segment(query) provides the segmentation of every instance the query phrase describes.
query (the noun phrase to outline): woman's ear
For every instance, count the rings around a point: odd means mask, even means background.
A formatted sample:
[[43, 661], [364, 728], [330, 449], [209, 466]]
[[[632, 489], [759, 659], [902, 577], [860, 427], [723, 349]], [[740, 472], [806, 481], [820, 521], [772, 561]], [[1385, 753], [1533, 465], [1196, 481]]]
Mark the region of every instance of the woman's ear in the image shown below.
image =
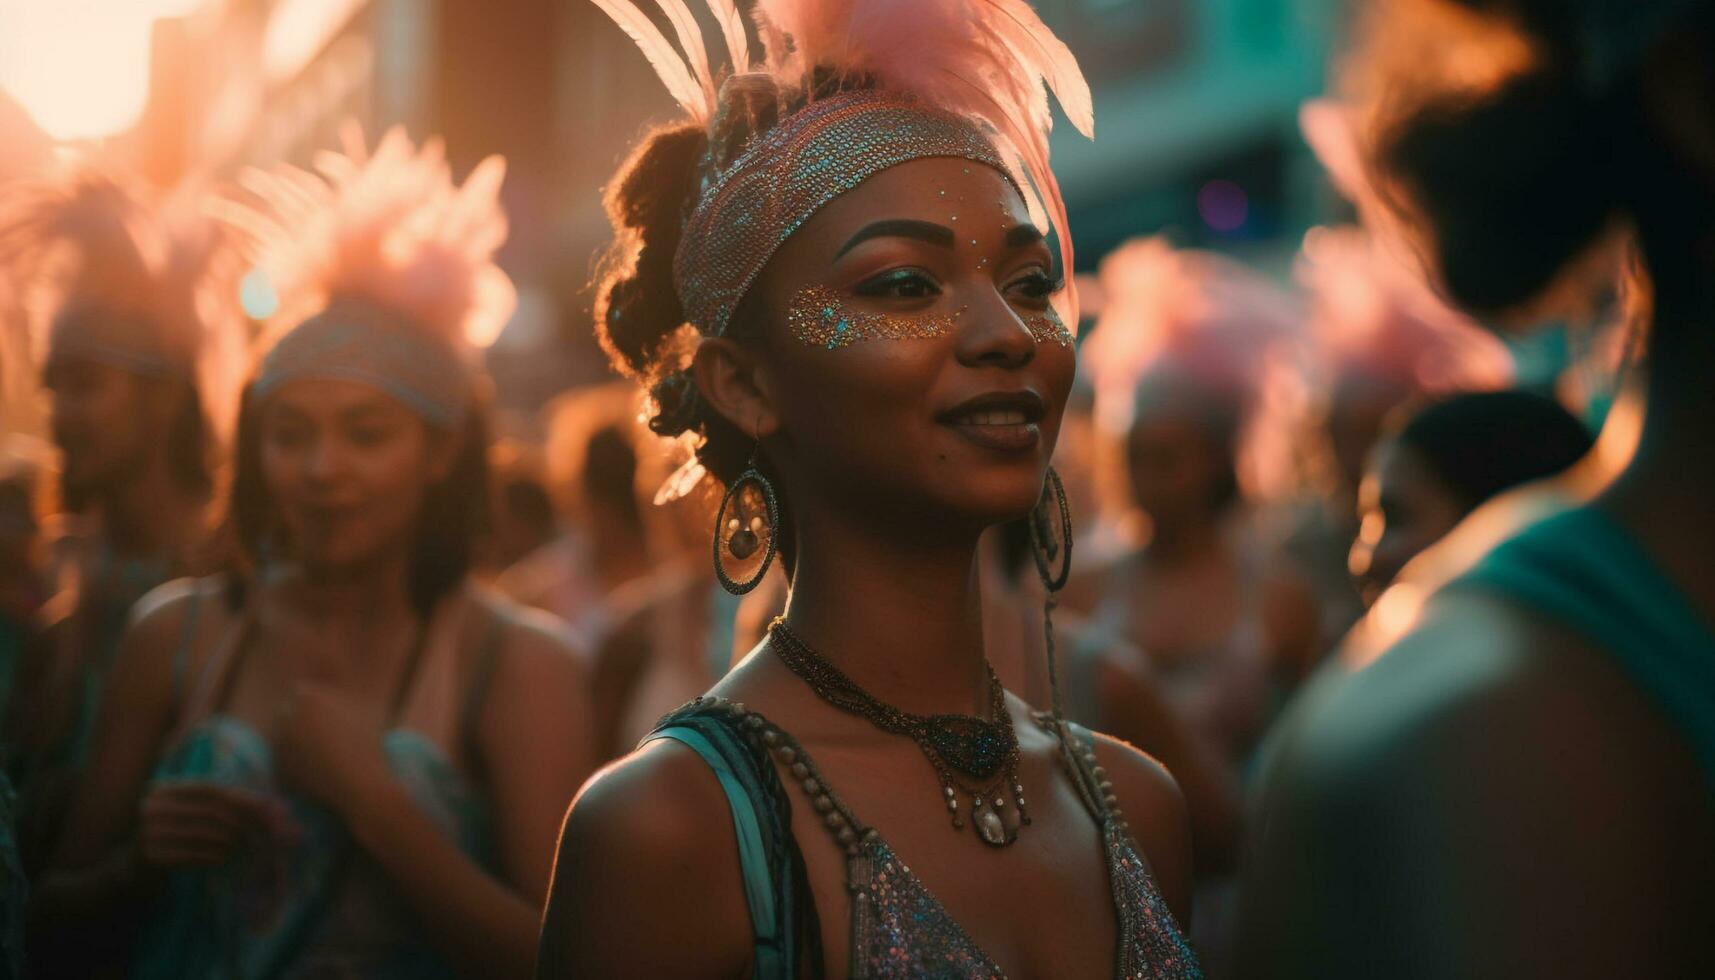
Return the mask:
[[733, 426], [753, 438], [762, 439], [777, 433], [780, 422], [765, 371], [752, 348], [725, 337], [706, 337], [700, 341], [692, 362], [691, 371], [702, 397]]

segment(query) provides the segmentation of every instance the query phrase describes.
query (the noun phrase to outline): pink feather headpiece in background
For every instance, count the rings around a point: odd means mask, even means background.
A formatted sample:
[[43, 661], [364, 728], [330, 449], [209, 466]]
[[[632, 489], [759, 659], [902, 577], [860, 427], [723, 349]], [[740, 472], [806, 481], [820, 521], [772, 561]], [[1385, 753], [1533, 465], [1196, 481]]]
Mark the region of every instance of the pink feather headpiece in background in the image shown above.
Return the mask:
[[222, 229], [200, 212], [198, 188], [184, 187], [168, 197], [106, 160], [78, 156], [44, 179], [14, 182], [0, 194], [0, 275], [7, 279], [5, 370], [8, 398], [29, 388], [31, 366], [60, 357], [82, 356], [145, 375], [183, 378], [196, 383], [207, 421], [218, 439], [228, 437], [244, 345], [242, 320], [236, 306], [240, 269]]
[[1329, 98], [1306, 101], [1299, 113], [1300, 130], [1337, 190], [1357, 208], [1361, 226], [1313, 229], [1306, 235], [1297, 266], [1297, 278], [1312, 297], [1312, 331], [1324, 368], [1336, 376], [1357, 371], [1407, 392], [1435, 395], [1456, 391], [1504, 387], [1513, 381], [1513, 359], [1503, 343], [1472, 318], [1452, 308], [1430, 285], [1424, 266], [1394, 211], [1385, 205], [1364, 165], [1354, 109]]
[[479, 163], [461, 187], [454, 183], [439, 140], [415, 147], [400, 127], [387, 132], [371, 155], [353, 125], [344, 133], [345, 153], [319, 153], [313, 172], [289, 166], [245, 173], [239, 181], [259, 205], [229, 199], [218, 203], [216, 213], [248, 236], [256, 263], [266, 272], [280, 297], [280, 307], [263, 340], [264, 357], [253, 385], [258, 395], [291, 378], [309, 376], [345, 378], [378, 385], [439, 424], [455, 424], [469, 394], [470, 362], [503, 328], [515, 307], [516, 291], [493, 257], [507, 236], [507, 221], [498, 199], [505, 161], [494, 155]]
[[1260, 387], [1270, 357], [1302, 335], [1303, 309], [1298, 297], [1233, 259], [1212, 252], [1176, 249], [1159, 237], [1129, 241], [1103, 259], [1098, 273], [1103, 304], [1082, 356], [1095, 389], [1097, 422], [1109, 432], [1122, 433], [1131, 425], [1139, 384], [1154, 371], [1168, 369], [1186, 382], [1241, 403], [1251, 400]]

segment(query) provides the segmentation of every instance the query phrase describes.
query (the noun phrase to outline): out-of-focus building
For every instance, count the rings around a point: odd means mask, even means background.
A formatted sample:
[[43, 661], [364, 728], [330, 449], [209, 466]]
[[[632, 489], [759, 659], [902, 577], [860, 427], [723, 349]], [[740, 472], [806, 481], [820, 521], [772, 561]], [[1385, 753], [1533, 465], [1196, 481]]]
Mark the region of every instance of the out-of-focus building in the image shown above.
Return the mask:
[[1042, 11], [1078, 55], [1094, 87], [1097, 127], [1093, 144], [1066, 127], [1056, 131], [1053, 149], [1056, 170], [1067, 195], [1082, 266], [1089, 266], [1130, 236], [1165, 232], [1179, 244], [1221, 249], [1282, 270], [1306, 227], [1323, 218], [1334, 200], [1297, 129], [1299, 103], [1322, 90], [1325, 62], [1334, 39], [1338, 0], [1041, 0]]

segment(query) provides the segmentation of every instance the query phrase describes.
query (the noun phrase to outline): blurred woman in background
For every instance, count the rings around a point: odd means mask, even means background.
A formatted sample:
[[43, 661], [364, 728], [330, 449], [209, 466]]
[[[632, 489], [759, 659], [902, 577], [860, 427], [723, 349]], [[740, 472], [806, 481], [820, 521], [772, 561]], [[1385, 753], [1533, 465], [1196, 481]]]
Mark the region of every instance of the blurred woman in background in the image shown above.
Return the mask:
[[396, 130], [369, 156], [358, 141], [319, 160], [320, 176], [290, 169], [249, 180], [264, 207], [228, 205], [226, 215], [253, 235], [284, 303], [242, 405], [231, 521], [247, 564], [240, 574], [172, 584], [146, 600], [131, 629], [104, 713], [99, 745], [40, 896], [46, 912], [102, 924], [143, 899], [149, 911], [130, 976], [196, 977], [528, 975], [559, 817], [590, 763], [581, 668], [554, 626], [470, 585], [467, 574], [488, 504], [484, 396], [470, 346], [493, 337], [510, 311], [511, 285], [490, 258], [506, 233], [496, 199], [503, 165], [492, 157], [456, 189], [437, 145], [416, 149]]
[[515, 601], [553, 613], [569, 625], [580, 649], [593, 655], [613, 627], [615, 594], [654, 572], [640, 490], [638, 395], [629, 383], [615, 382], [561, 395], [546, 408], [547, 438], [541, 453], [546, 486], [557, 516], [558, 534], [505, 570], [495, 585]]
[[1323, 635], [1331, 644], [1344, 636], [1366, 608], [1347, 567], [1350, 549], [1357, 532], [1357, 499], [1365, 468], [1391, 416], [1414, 403], [1463, 393], [1504, 388], [1514, 383], [1515, 363], [1509, 348], [1469, 315], [1455, 309], [1427, 283], [1363, 165], [1356, 125], [1348, 108], [1330, 99], [1315, 99], [1300, 108], [1301, 131], [1336, 189], [1357, 208], [1359, 224], [1314, 227], [1307, 232], [1295, 261], [1294, 276], [1309, 298], [1308, 362], [1301, 390], [1285, 399], [1300, 418], [1290, 438], [1301, 444], [1295, 465], [1309, 496], [1285, 513], [1284, 551], [1305, 572], [1322, 608]]
[[1175, 250], [1158, 239], [1128, 244], [1102, 262], [1104, 309], [1086, 350], [1096, 387], [1098, 423], [1109, 436], [1109, 489], [1118, 501], [1112, 510], [1133, 520], [1133, 548], [1097, 572], [1096, 595], [1067, 668], [1067, 688], [1073, 704], [1088, 700], [1081, 677], [1095, 678], [1083, 661], [1117, 644], [1133, 647], [1150, 659], [1170, 699], [1208, 745], [1235, 773], [1243, 766], [1268, 714], [1270, 674], [1278, 663], [1299, 664], [1319, 650], [1316, 606], [1292, 570], [1274, 561], [1247, 507], [1239, 476], [1269, 357], [1293, 341], [1300, 328], [1290, 296], [1230, 259], [1207, 253]]
[[54, 543], [57, 594], [43, 611], [44, 622], [14, 668], [16, 691], [5, 721], [7, 766], [21, 790], [20, 835], [27, 864], [38, 867], [61, 824], [72, 788], [92, 749], [96, 712], [106, 690], [126, 618], [137, 598], [173, 577], [210, 571], [218, 562], [210, 511], [229, 429], [242, 339], [231, 298], [237, 294], [231, 263], [222, 262], [216, 228], [200, 215], [157, 199], [135, 179], [85, 161], [46, 181], [13, 183], [0, 198], [0, 265], [16, 289], [42, 364], [40, 382], [49, 394], [51, 432], [60, 452], [60, 499], [71, 516]]
[[1359, 492], [1360, 531], [1351, 551], [1349, 567], [1369, 603], [1386, 589], [1411, 559], [1447, 535], [1478, 506], [1509, 489], [1560, 474], [1582, 459], [1594, 443], [1588, 429], [1553, 399], [1523, 391], [1469, 393], [1438, 401], [1416, 412], [1395, 434], [1385, 437], [1374, 451]]
[[1508, 509], [1512, 533], [1486, 554], [1461, 527], [1383, 596], [1344, 658], [1363, 669], [1327, 677], [1282, 729], [1264, 786], [1242, 921], [1248, 977], [1689, 977], [1715, 975], [1715, 633], [1715, 521], [1707, 490], [1715, 478], [1715, 388], [1715, 20], [1710, 5], [1676, 0], [1624, 3], [1530, 0], [1499, 5], [1396, 0], [1376, 6], [1346, 77], [1361, 103], [1371, 166], [1452, 299], [1477, 312], [1512, 313], [1584, 285], [1566, 278], [1615, 227], [1631, 231], [1652, 293], [1641, 436], [1609, 483], [1569, 480], [1560, 498], [1539, 497]]

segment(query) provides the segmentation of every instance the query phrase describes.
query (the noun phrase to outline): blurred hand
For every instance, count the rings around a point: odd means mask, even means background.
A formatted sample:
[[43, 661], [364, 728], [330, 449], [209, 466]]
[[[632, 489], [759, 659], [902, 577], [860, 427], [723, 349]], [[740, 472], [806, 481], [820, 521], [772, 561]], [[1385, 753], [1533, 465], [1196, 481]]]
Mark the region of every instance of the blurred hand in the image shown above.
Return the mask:
[[306, 682], [298, 684], [284, 701], [276, 721], [273, 739], [281, 777], [296, 789], [338, 811], [353, 800], [359, 790], [389, 776], [381, 745], [377, 712], [345, 693], [322, 684]]
[[147, 867], [165, 871], [222, 865], [276, 831], [281, 822], [279, 801], [260, 793], [206, 782], [173, 781], [152, 785], [140, 804], [138, 843], [140, 858]]

